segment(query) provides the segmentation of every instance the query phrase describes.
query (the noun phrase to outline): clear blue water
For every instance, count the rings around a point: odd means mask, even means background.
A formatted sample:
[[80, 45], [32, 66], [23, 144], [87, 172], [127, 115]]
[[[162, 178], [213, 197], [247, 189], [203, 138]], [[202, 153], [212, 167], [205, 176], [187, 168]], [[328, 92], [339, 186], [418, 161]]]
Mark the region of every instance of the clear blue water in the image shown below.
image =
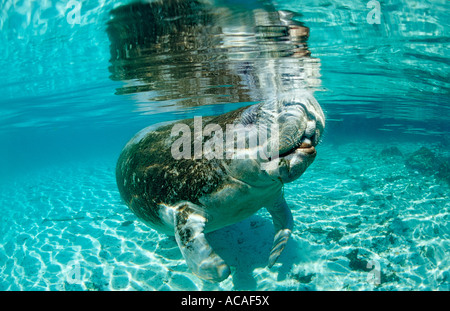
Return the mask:
[[[174, 239], [154, 231], [137, 219], [120, 200], [114, 174], [116, 160], [125, 143], [139, 130], [154, 123], [202, 115], [220, 114], [248, 104], [252, 97], [230, 92], [225, 96], [221, 93], [236, 86], [233, 81], [222, 81], [221, 85], [206, 84], [184, 93], [177, 86], [193, 81], [176, 75], [155, 86], [151, 79], [159, 68], [154, 59], [145, 60], [151, 77], [143, 81], [139, 61], [127, 79], [111, 70], [110, 41], [106, 30], [111, 10], [132, 1], [81, 1], [79, 19], [74, 5], [65, 0], [0, 0], [0, 254], [0, 290], [400, 290], [448, 290], [450, 282], [449, 250], [450, 130], [449, 37], [450, 5], [449, 1], [380, 1], [380, 24], [367, 23], [368, 1], [273, 1], [276, 9], [301, 13], [294, 18], [310, 30], [306, 48], [311, 53], [304, 65], [306, 76], [302, 83], [313, 92], [327, 115], [327, 128], [314, 163], [300, 179], [285, 186], [285, 197], [293, 212], [295, 223], [293, 235], [278, 263], [270, 270], [266, 265], [273, 234], [271, 219], [264, 210], [242, 222], [209, 234], [209, 241], [232, 268], [232, 276], [218, 284], [204, 282], [189, 272]], [[240, 12], [255, 9], [256, 1], [243, 5], [231, 0], [224, 5]], [[166, 63], [189, 76], [191, 68], [171, 54], [172, 60]], [[411, 159], [422, 146], [429, 150], [415, 165]], [[247, 55], [247, 50], [238, 51], [238, 58]]]

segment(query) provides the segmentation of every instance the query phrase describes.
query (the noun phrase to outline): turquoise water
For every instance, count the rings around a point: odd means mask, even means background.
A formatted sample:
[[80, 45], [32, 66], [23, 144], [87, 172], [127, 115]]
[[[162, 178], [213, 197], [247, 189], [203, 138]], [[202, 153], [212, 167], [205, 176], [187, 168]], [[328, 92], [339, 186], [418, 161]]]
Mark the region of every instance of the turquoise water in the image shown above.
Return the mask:
[[[195, 66], [184, 60], [186, 55], [170, 46], [132, 64], [113, 63], [108, 26], [112, 10], [133, 1], [0, 0], [0, 149], [0, 290], [450, 290], [449, 258], [450, 156], [449, 37], [450, 5], [448, 1], [380, 1], [380, 23], [368, 23], [369, 1], [273, 1], [275, 9], [299, 13], [293, 18], [309, 31], [307, 42], [300, 42], [301, 63], [284, 53], [291, 45], [275, 45], [269, 40], [255, 61], [254, 51], [259, 46], [246, 37], [236, 39], [226, 61], [222, 59], [224, 51], [209, 50], [194, 57]], [[284, 193], [295, 220], [293, 235], [277, 264], [269, 270], [266, 266], [274, 232], [270, 216], [264, 209], [242, 222], [208, 234], [210, 243], [232, 268], [232, 276], [220, 283], [207, 283], [190, 273], [174, 239], [145, 226], [121, 201], [115, 181], [115, 163], [122, 148], [137, 131], [151, 124], [201, 115], [217, 115], [255, 102], [254, 87], [246, 77], [254, 75], [258, 59], [266, 66], [271, 58], [279, 59], [275, 71], [314, 93], [326, 114], [327, 127], [315, 161], [301, 178], [285, 186]], [[258, 2], [221, 1], [244, 21], [246, 13], [259, 7]], [[228, 74], [230, 62], [239, 74]], [[230, 22], [219, 14], [219, 20], [227, 26]], [[298, 76], [289, 75], [296, 65]], [[206, 74], [197, 79], [198, 72]]]

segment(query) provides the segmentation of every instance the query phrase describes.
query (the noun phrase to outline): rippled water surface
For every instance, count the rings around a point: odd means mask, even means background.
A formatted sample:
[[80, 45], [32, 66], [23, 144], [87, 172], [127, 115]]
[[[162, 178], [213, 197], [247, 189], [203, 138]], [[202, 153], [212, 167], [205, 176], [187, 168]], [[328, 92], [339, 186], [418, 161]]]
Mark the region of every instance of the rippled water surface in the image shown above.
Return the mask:
[[[375, 1], [237, 1], [166, 1], [164, 6], [133, 1], [0, 0], [0, 175], [0, 290], [448, 290], [450, 279], [449, 262], [450, 152], [449, 39], [450, 3], [446, 1], [380, 1], [379, 15]], [[209, 234], [207, 239], [232, 268], [232, 276], [220, 283], [208, 283], [194, 276], [188, 269], [174, 239], [145, 226], [121, 201], [115, 181], [115, 164], [122, 148], [137, 131], [155, 123], [209, 115], [216, 115], [297, 90], [307, 90], [315, 95], [326, 114], [327, 126], [315, 161], [301, 178], [283, 187], [295, 221], [293, 235], [278, 263], [270, 269], [266, 266], [274, 232], [270, 216], [264, 209], [244, 221]]]

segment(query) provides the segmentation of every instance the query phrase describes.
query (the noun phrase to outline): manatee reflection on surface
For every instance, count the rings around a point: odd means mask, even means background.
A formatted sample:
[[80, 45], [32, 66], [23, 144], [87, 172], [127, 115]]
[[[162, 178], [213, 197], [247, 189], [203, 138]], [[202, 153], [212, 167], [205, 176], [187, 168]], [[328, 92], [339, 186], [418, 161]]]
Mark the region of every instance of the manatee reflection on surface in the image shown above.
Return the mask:
[[197, 1], [173, 0], [169, 1], [146, 3], [135, 3], [118, 7], [111, 12], [111, 19], [108, 23], [107, 32], [110, 39], [111, 64], [110, 69], [112, 80], [123, 81], [123, 85], [116, 90], [116, 94], [135, 94], [143, 113], [157, 113], [160, 106], [174, 106], [174, 109], [222, 103], [253, 102], [274, 96], [278, 93], [298, 89], [308, 89], [313, 90], [320, 85], [319, 74], [319, 59], [311, 57], [306, 44], [310, 30], [297, 20], [298, 16], [289, 11], [276, 11], [274, 7], [268, 4], [262, 4], [246, 9], [229, 6], [215, 6]]

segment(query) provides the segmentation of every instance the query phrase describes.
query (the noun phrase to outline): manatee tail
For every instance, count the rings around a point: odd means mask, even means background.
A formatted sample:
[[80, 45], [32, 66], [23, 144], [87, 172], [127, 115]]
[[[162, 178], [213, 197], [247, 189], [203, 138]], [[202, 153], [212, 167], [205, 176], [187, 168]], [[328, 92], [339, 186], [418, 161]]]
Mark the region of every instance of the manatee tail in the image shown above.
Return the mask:
[[218, 282], [222, 281], [230, 275], [230, 268], [225, 262], [211, 247], [205, 237], [204, 230], [206, 222], [206, 218], [198, 211], [198, 207], [190, 202], [186, 202], [177, 207], [174, 218], [175, 226], [175, 238], [183, 256], [190, 270], [195, 274], [201, 278], [209, 281]]

